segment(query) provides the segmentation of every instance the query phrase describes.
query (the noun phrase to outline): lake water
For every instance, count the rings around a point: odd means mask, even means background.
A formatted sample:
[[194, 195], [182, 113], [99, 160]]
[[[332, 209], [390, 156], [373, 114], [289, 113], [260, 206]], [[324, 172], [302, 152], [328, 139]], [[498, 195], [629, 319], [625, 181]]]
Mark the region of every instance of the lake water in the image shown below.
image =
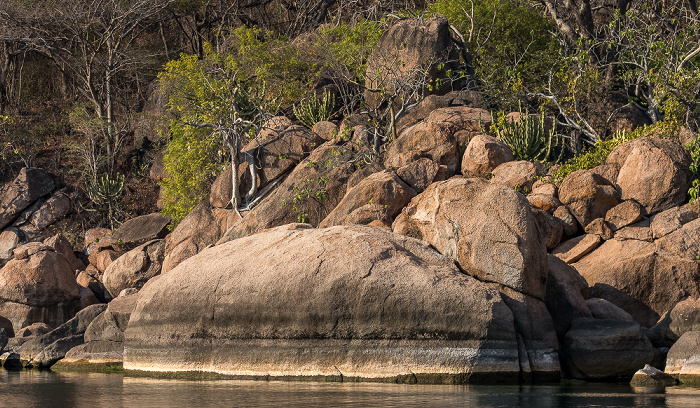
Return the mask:
[[6, 371], [0, 368], [0, 407], [7, 408], [23, 407], [59, 408], [140, 407], [149, 408], [172, 407], [450, 407], [531, 407], [535, 408], [568, 407], [700, 407], [700, 388], [670, 387], [664, 391], [635, 389], [625, 384], [596, 384], [577, 382], [563, 382], [557, 385], [525, 386], [485, 386], [407, 385], [372, 383], [337, 383], [270, 381], [212, 380], [203, 381], [158, 379], [126, 376], [122, 374], [80, 373], [56, 373], [48, 371]]

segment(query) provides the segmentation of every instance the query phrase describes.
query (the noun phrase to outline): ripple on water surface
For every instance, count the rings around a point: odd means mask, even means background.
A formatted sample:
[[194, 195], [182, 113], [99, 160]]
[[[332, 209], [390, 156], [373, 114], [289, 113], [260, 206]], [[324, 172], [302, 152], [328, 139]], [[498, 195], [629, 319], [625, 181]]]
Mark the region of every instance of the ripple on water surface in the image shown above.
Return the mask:
[[5, 408], [50, 407], [93, 408], [146, 407], [150, 408], [173, 407], [435, 407], [531, 407], [535, 408], [568, 407], [700, 407], [700, 389], [672, 387], [665, 390], [633, 389], [627, 385], [613, 384], [563, 383], [559, 385], [524, 386], [481, 386], [413, 385], [370, 383], [342, 383], [220, 380], [205, 381], [158, 379], [125, 376], [121, 374], [75, 373], [55, 373], [47, 371], [0, 371], [0, 406]]

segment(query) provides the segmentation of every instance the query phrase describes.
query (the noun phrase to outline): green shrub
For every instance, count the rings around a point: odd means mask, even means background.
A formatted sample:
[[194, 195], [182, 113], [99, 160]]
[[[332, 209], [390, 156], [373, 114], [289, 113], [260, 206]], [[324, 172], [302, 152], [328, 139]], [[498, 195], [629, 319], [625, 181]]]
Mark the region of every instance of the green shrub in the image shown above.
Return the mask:
[[626, 132], [617, 132], [613, 137], [605, 141], [596, 142], [594, 146], [581, 152], [568, 160], [560, 166], [557, 170], [552, 173], [552, 178], [555, 183], [559, 183], [565, 179], [568, 175], [575, 171], [591, 169], [600, 165], [604, 164], [608, 156], [613, 149], [624, 142], [631, 140], [640, 136], [640, 133], [627, 134]]
[[[561, 58], [560, 47], [556, 37], [550, 34], [557, 29], [554, 24], [546, 19], [541, 12], [530, 7], [526, 2], [503, 0], [490, 0], [478, 1], [464, 0], [438, 0], [429, 6], [430, 11], [445, 15], [450, 23], [458, 29], [464, 37], [471, 52], [476, 51], [473, 62], [480, 88], [493, 96], [503, 104], [506, 99], [543, 88], [547, 83], [551, 69]], [[515, 109], [516, 105], [512, 102], [505, 109]], [[469, 18], [473, 4], [474, 9], [473, 21]]]
[[691, 185], [689, 189], [688, 193], [690, 197], [690, 204], [693, 204], [697, 200], [700, 188], [700, 134], [686, 147], [691, 156], [691, 163], [689, 169], [692, 174]]

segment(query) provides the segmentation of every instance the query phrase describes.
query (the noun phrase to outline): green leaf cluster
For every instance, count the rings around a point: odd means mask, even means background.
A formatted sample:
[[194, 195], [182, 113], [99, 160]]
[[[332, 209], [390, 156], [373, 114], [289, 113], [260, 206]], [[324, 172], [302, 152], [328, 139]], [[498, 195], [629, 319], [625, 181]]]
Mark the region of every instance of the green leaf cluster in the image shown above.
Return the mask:
[[492, 125], [492, 129], [501, 141], [510, 147], [516, 160], [524, 160], [551, 163], [558, 163], [564, 155], [565, 148], [562, 137], [557, 135], [554, 128], [547, 129], [545, 115], [536, 116], [525, 113], [519, 107], [519, 120], [508, 120], [504, 114], [500, 114], [497, 122]]

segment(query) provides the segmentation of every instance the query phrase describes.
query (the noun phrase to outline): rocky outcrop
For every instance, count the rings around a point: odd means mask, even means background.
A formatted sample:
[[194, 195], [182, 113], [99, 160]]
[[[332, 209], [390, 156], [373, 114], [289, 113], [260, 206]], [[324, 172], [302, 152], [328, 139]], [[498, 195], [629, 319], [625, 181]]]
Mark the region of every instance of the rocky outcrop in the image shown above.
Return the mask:
[[546, 248], [540, 237], [536, 221], [525, 198], [511, 189], [490, 183], [482, 179], [454, 178], [443, 182], [435, 183], [413, 199], [397, 218], [392, 227], [395, 232], [427, 241], [443, 254], [457, 260], [464, 271], [483, 281], [498, 283], [539, 299], [543, 299], [545, 290], [547, 274], [547, 259]]
[[619, 170], [616, 182], [620, 189], [622, 200], [633, 199], [643, 206], [647, 214], [653, 214], [673, 207], [683, 203], [687, 194], [690, 177], [688, 166], [690, 162], [690, 157], [688, 153], [682, 146], [671, 140], [648, 137], [633, 140], [622, 144], [615, 148], [607, 158], [606, 163], [616, 166]]
[[469, 142], [462, 158], [461, 171], [465, 177], [485, 177], [501, 164], [508, 162], [513, 161], [514, 157], [510, 148], [495, 137], [486, 135], [476, 135]]
[[122, 224], [113, 234], [113, 238], [117, 240], [117, 245], [126, 250], [130, 250], [144, 244], [149, 241], [163, 239], [168, 233], [168, 226], [171, 221], [170, 217], [157, 213], [145, 215], [136, 217], [129, 220]]
[[12, 183], [3, 191], [0, 197], [0, 231], [11, 224], [23, 211], [42, 197], [51, 193], [55, 187], [53, 180], [47, 172], [42, 169], [25, 167], [21, 169], [19, 173]]
[[34, 338], [22, 344], [20, 352], [21, 361], [24, 366], [34, 366], [40, 368], [48, 368], [65, 355], [67, 351], [76, 346], [83, 343], [83, 336], [90, 323], [108, 307], [104, 304], [99, 304], [90, 306], [77, 313], [74, 317], [55, 329], [47, 333]]
[[665, 373], [672, 375], [682, 383], [690, 385], [696, 385], [700, 384], [700, 331], [690, 331], [683, 334], [679, 340], [669, 350], [666, 362]]
[[[644, 327], [651, 327], [658, 321], [659, 317], [687, 296], [700, 296], [700, 289], [696, 283], [700, 277], [700, 264], [689, 256], [681, 257], [676, 254], [660, 249], [658, 244], [644, 241], [612, 239], [604, 243], [594, 251], [573, 265], [589, 283], [589, 296], [601, 298], [611, 302], [627, 312]], [[682, 254], [681, 249], [676, 245], [675, 250]], [[687, 230], [683, 236], [691, 237]], [[697, 249], [689, 248], [689, 252], [693, 253]]]
[[584, 228], [593, 220], [599, 218], [604, 218], [607, 212], [619, 203], [620, 197], [618, 192], [615, 187], [609, 181], [590, 170], [577, 170], [566, 177], [559, 187], [559, 199], [569, 210]]
[[[327, 227], [338, 225], [367, 224], [373, 220], [385, 218], [388, 223], [392, 222], [394, 218], [411, 199], [416, 196], [416, 192], [399, 178], [393, 171], [382, 171], [371, 175], [364, 179], [360, 183], [349, 190], [340, 202], [319, 225], [319, 227]], [[369, 207], [369, 216], [364, 218], [361, 214]], [[375, 206], [379, 206], [380, 211], [375, 210]], [[379, 218], [377, 213], [384, 216]]]
[[123, 255], [109, 265], [105, 271], [103, 277], [103, 283], [113, 298], [117, 297], [122, 290], [128, 288], [140, 288], [150, 279], [160, 274], [164, 256], [165, 240], [153, 240], [139, 246]]
[[481, 380], [516, 381], [519, 374], [518, 349], [512, 313], [495, 290], [460, 272], [451, 260], [437, 253], [425, 243], [378, 228], [356, 226], [313, 229], [303, 225], [288, 225], [209, 248], [144, 286], [125, 333], [124, 369], [129, 370], [162, 371], [204, 371], [239, 376], [265, 377], [316, 376], [336, 378], [392, 378], [399, 381], [442, 382], [471, 382]]
[[[257, 184], [256, 188], [261, 189], [296, 166], [302, 160], [308, 156], [310, 152], [326, 141], [314, 132], [302, 126], [293, 125], [290, 119], [278, 115], [267, 122], [257, 137], [246, 145], [242, 150], [243, 154], [254, 158], [256, 169]], [[217, 178], [211, 188], [210, 203], [213, 207], [220, 208], [230, 207], [230, 201], [232, 196], [231, 177], [231, 169], [229, 165], [226, 170]], [[239, 180], [239, 193], [242, 198], [250, 190], [252, 183], [248, 162], [243, 160], [239, 167], [237, 172]]]
[[538, 174], [538, 170], [534, 164], [528, 161], [521, 160], [519, 161], [512, 161], [501, 164], [492, 170], [493, 177], [489, 180], [493, 183], [499, 184], [516, 190], [525, 193], [529, 192]]
[[80, 286], [76, 283], [74, 267], [63, 255], [47, 245], [37, 242], [33, 242], [19, 247], [14, 252], [14, 259], [10, 260], [0, 271], [0, 315], [10, 319], [15, 328], [21, 328], [36, 322], [43, 322], [53, 326], [58, 326], [74, 315], [80, 308]]
[[[301, 162], [273, 192], [247, 213], [244, 219], [238, 220], [226, 231], [218, 242], [221, 243], [242, 237], [270, 228], [303, 220], [313, 225], [318, 225], [338, 204], [345, 195], [350, 177], [364, 168], [360, 163], [363, 155], [369, 152], [368, 147], [346, 142], [343, 146], [323, 145], [314, 150], [306, 159]], [[355, 165], [359, 158], [360, 169]]]
[[[452, 46], [449, 24], [445, 16], [439, 14], [427, 19], [417, 18], [401, 20], [384, 32], [373, 52], [369, 57], [367, 62], [365, 87], [369, 90], [365, 91], [365, 100], [370, 108], [376, 108], [381, 104], [380, 93], [374, 90], [379, 89], [390, 95], [397, 92], [408, 100], [411, 87], [401, 88], [396, 85], [415, 82], [414, 78], [421, 77], [425, 70], [429, 70], [428, 77], [429, 81], [433, 81], [437, 78], [445, 76], [445, 69], [459, 69], [452, 61], [459, 60]], [[451, 91], [450, 86], [446, 83], [441, 86], [434, 85], [433, 90], [426, 93], [443, 94]], [[426, 83], [419, 85], [425, 87], [430, 84]]]
[[570, 374], [576, 379], [595, 380], [612, 379], [618, 377], [632, 377], [636, 371], [653, 361], [654, 357], [654, 350], [650, 342], [644, 335], [638, 323], [586, 318], [580, 318], [573, 321], [571, 330], [565, 335], [565, 343], [567, 366]]
[[123, 343], [124, 335], [129, 319], [138, 299], [138, 294], [118, 297], [108, 304], [106, 310], [93, 319], [85, 331], [84, 336], [85, 343], [71, 349], [66, 353], [64, 357], [56, 366], [68, 369], [75, 367], [97, 369], [122, 365], [124, 347]]

